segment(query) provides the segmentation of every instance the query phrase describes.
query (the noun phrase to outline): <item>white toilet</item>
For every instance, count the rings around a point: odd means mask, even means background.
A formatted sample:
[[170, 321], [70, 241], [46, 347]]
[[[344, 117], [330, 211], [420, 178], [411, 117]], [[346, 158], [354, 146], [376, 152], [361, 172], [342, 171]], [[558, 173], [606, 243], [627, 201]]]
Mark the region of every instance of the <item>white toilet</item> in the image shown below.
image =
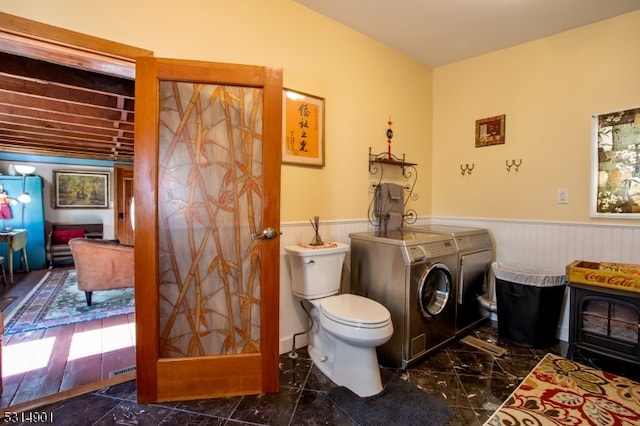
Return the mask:
[[375, 347], [386, 343], [392, 336], [393, 328], [389, 311], [382, 305], [377, 302], [360, 296], [349, 294], [338, 294], [340, 287], [342, 267], [349, 246], [342, 243], [334, 243], [337, 247], [321, 248], [310, 248], [299, 245], [284, 247], [289, 256], [291, 268], [292, 291], [297, 297], [309, 301], [313, 306], [311, 313], [313, 325], [310, 335], [308, 350], [315, 365], [336, 384], [346, 387], [361, 397], [373, 396], [383, 390]]

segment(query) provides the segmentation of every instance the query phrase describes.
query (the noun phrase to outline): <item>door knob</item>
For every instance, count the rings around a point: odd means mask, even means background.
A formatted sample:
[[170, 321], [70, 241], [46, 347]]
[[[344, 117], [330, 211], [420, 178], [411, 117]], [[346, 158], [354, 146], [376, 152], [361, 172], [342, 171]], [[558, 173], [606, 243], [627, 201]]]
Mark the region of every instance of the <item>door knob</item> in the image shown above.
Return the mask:
[[276, 232], [273, 228], [269, 227], [268, 227], [263, 230], [261, 234], [252, 233], [251, 236], [252, 240], [263, 239], [267, 239], [269, 240], [275, 238], [276, 234]]

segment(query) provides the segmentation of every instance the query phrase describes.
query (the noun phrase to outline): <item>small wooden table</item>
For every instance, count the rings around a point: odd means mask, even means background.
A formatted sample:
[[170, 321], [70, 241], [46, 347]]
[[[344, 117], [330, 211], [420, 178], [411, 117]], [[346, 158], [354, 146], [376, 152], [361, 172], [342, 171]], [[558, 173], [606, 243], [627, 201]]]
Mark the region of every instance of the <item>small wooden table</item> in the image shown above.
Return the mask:
[[28, 233], [26, 229], [15, 229], [8, 232], [0, 232], [0, 243], [7, 243], [7, 256], [9, 271], [9, 280], [10, 284], [14, 284], [13, 273], [13, 252], [20, 250], [24, 261], [25, 271], [29, 272], [27, 253], [26, 248]]

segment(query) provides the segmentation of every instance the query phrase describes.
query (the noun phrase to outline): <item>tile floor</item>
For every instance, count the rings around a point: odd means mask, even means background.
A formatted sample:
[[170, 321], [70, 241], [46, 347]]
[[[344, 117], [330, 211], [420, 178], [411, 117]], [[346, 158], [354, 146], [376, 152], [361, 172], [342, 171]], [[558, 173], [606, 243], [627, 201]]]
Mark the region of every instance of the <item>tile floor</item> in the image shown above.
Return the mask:
[[[53, 414], [55, 424], [92, 425], [136, 424], [141, 425], [350, 425], [354, 424], [328, 401], [327, 392], [335, 385], [313, 366], [304, 347], [295, 360], [285, 354], [281, 356], [281, 385], [279, 393], [261, 395], [143, 405], [136, 404], [135, 380], [38, 409]], [[450, 425], [482, 425], [541, 359], [547, 352], [566, 354], [560, 343], [543, 351], [518, 347], [498, 339], [498, 329], [487, 323], [470, 334], [507, 349], [508, 353], [498, 358], [460, 342], [456, 342], [432, 354], [406, 370], [388, 369], [394, 374], [398, 374], [436, 397], [451, 407], [453, 415]]]

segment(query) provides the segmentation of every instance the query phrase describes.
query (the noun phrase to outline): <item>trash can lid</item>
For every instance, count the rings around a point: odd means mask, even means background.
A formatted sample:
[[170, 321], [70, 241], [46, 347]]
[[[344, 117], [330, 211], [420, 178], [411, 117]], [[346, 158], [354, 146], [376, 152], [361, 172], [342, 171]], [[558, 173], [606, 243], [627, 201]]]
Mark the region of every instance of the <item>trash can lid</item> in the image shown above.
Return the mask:
[[508, 264], [496, 261], [492, 263], [492, 269], [496, 278], [501, 280], [520, 284], [540, 287], [557, 286], [566, 284], [566, 275], [554, 273], [550, 271], [539, 268], [520, 265]]

